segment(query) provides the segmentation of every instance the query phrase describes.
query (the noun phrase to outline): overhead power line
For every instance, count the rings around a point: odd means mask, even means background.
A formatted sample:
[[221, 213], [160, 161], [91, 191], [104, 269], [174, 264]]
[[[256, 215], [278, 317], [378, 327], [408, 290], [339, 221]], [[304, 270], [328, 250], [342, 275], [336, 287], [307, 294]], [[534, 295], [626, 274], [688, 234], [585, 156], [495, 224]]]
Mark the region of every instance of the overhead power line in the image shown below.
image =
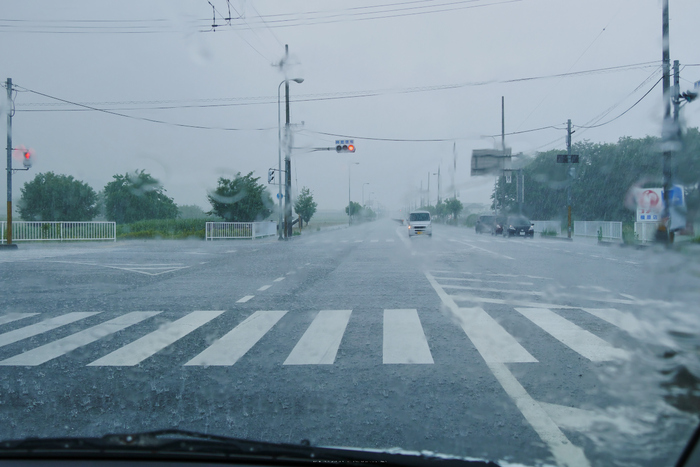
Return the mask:
[[[446, 90], [489, 85], [494, 84], [504, 84], [542, 80], [560, 77], [572, 77], [593, 74], [618, 72], [651, 67], [658, 67], [659, 62], [643, 62], [639, 63], [562, 73], [500, 80], [483, 81], [402, 88], [388, 88], [372, 90], [341, 92], [316, 94], [301, 94], [292, 98], [289, 102], [308, 102], [345, 99], [366, 98], [394, 94], [405, 94]], [[257, 96], [247, 98], [241, 97], [192, 100], [161, 100], [135, 101], [137, 100], [86, 103], [80, 104], [83, 110], [94, 110], [93, 107], [122, 105], [139, 106], [126, 108], [110, 109], [110, 111], [145, 110], [161, 110], [191, 108], [206, 108], [273, 104], [277, 104], [277, 96]], [[24, 105], [36, 107], [50, 107], [62, 104], [48, 103], [32, 103]], [[18, 109], [18, 111], [52, 111], [43, 109]], [[55, 111], [78, 111], [78, 109], [60, 109]]]
[[277, 127], [263, 128], [253, 128], [249, 129], [226, 127], [215, 127], [199, 125], [194, 125], [171, 122], [155, 119], [124, 114], [109, 110], [94, 107], [53, 96], [20, 86], [14, 86], [23, 91], [35, 94], [44, 97], [60, 101], [69, 104], [85, 108], [94, 111], [125, 118], [179, 127], [197, 129], [229, 131], [265, 131], [278, 128]]

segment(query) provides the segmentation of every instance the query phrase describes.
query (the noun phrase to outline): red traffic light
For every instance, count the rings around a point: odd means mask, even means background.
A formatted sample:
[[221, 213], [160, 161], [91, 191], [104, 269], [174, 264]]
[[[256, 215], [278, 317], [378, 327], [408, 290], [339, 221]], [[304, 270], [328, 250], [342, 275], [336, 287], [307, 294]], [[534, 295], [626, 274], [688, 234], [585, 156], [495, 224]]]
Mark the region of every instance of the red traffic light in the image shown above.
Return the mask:
[[336, 142], [336, 146], [335, 148], [338, 153], [345, 152], [355, 152], [354, 140], [337, 140]]
[[351, 144], [350, 143], [347, 148], [349, 152], [355, 152], [355, 146]]

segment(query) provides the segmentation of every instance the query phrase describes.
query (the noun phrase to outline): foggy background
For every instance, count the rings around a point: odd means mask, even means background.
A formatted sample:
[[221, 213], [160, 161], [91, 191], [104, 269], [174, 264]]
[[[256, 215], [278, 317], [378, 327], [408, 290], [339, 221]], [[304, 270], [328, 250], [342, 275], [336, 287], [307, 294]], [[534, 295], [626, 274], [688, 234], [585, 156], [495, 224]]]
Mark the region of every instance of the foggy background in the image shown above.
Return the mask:
[[[661, 78], [661, 0], [528, 0], [406, 1], [212, 0], [216, 14], [206, 0], [97, 2], [85, 1], [4, 1], [0, 21], [0, 79], [11, 77], [20, 90], [15, 99], [13, 145], [33, 148], [36, 160], [31, 170], [14, 174], [14, 201], [19, 201], [21, 186], [42, 171], [71, 175], [99, 191], [116, 175], [142, 168], [160, 180], [178, 205], [195, 204], [209, 211], [206, 195], [219, 178], [252, 171], [267, 183], [267, 168], [277, 167], [277, 87], [284, 78], [304, 78], [303, 84], [290, 83], [292, 123], [295, 129], [292, 162], [294, 194], [304, 186], [311, 188], [320, 209], [343, 209], [348, 203], [348, 164], [352, 161], [352, 200], [361, 202], [362, 191], [391, 210], [420, 200], [419, 188], [427, 189], [428, 174], [441, 170], [442, 198], [456, 194], [463, 203], [489, 203], [494, 177], [469, 177], [471, 150], [500, 145], [501, 96], [505, 96], [506, 133], [548, 127], [552, 128], [506, 136], [506, 144], [517, 154], [565, 147], [565, 121], [570, 118], [574, 126], [606, 123], [631, 107]], [[660, 84], [625, 115], [596, 129], [576, 128], [572, 141], [614, 142], [623, 136], [660, 135], [663, 111]], [[697, 47], [700, 4], [697, 0], [671, 0], [671, 59], [681, 60], [681, 92], [700, 79], [700, 52]], [[357, 153], [310, 152], [310, 148], [331, 146], [342, 137], [354, 138]], [[687, 126], [700, 125], [700, 106], [690, 104], [681, 113]], [[124, 114], [119, 116], [72, 105], [46, 96]], [[437, 176], [430, 177], [431, 203], [437, 200]], [[451, 187], [454, 143], [457, 155], [455, 186]], [[289, 44], [290, 60], [281, 68], [285, 44]], [[284, 125], [284, 85], [282, 89], [282, 121]], [[4, 176], [0, 188], [7, 191]]]

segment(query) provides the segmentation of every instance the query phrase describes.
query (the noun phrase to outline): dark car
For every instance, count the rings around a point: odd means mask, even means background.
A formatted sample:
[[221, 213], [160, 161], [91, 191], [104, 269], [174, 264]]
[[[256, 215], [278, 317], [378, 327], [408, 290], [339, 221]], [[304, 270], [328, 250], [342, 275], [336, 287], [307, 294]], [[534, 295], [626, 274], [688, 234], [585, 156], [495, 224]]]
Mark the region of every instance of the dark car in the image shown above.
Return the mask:
[[509, 216], [503, 226], [503, 235], [508, 237], [517, 236], [534, 237], [534, 227], [531, 221], [524, 216]]
[[475, 231], [477, 234], [486, 232], [491, 233], [493, 232], [496, 216], [492, 215], [483, 215], [478, 217], [475, 226]]

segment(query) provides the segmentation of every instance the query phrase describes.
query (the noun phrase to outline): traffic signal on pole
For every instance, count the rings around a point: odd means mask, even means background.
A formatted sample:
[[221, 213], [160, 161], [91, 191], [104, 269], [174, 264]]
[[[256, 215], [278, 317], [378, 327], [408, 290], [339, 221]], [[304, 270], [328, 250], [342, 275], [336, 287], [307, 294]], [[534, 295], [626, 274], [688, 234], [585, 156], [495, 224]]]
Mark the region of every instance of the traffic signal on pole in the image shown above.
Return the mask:
[[32, 166], [33, 161], [32, 156], [30, 151], [26, 150], [22, 152], [23, 159], [23, 163], [24, 167], [29, 168]]
[[557, 157], [557, 163], [579, 163], [579, 155], [577, 154], [573, 154], [569, 156], [568, 154], [558, 154]]
[[274, 178], [275, 173], [274, 169], [269, 169], [268, 174], [268, 184], [270, 184], [274, 183]]
[[345, 152], [349, 152], [354, 153], [355, 149], [354, 140], [336, 140], [336, 150], [338, 153]]

